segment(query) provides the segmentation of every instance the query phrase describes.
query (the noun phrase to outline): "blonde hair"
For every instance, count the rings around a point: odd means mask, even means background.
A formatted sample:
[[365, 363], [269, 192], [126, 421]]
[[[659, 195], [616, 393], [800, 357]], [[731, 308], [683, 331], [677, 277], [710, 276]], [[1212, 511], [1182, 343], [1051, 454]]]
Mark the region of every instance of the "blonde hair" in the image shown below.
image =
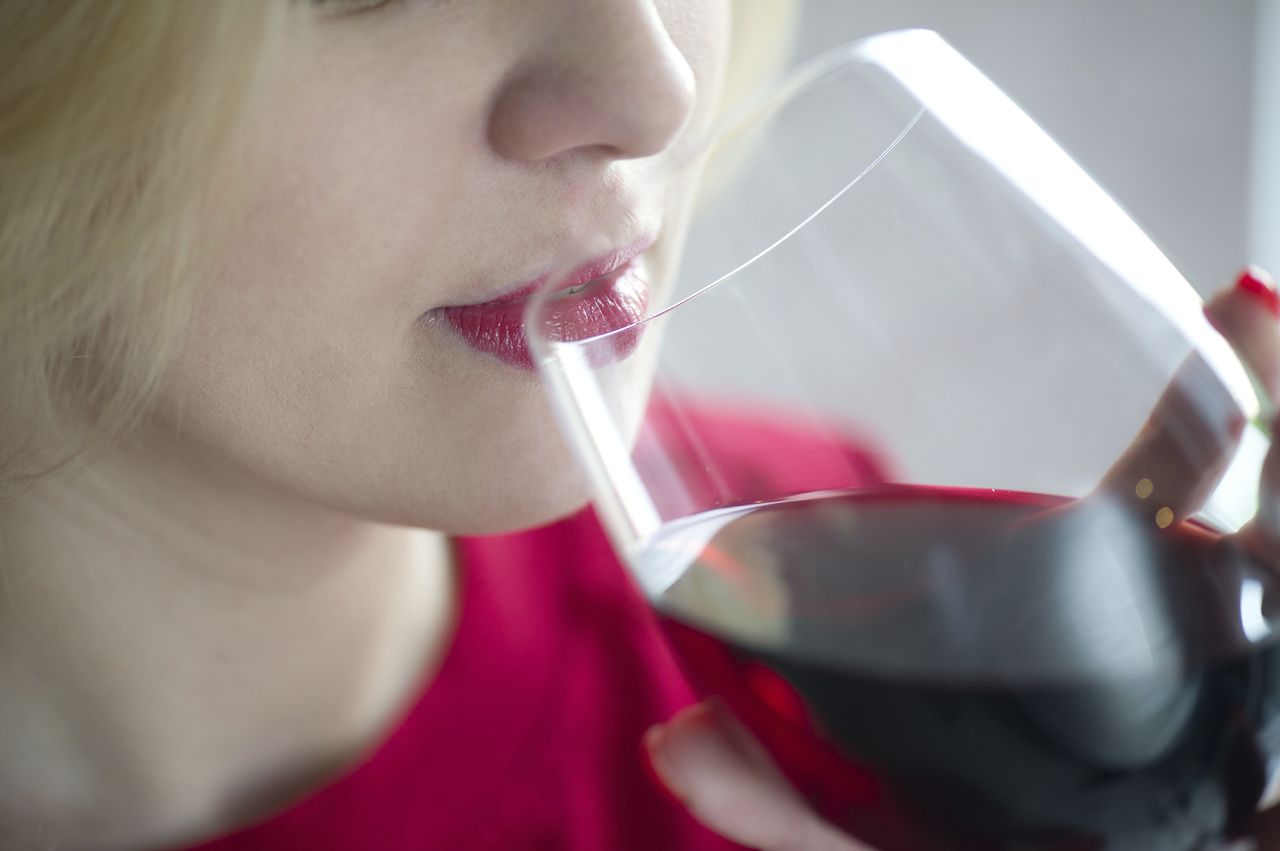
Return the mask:
[[193, 211], [246, 92], [272, 17], [272, 4], [253, 0], [183, 3], [166, 0], [4, 0], [0, 10], [0, 184], [0, 499], [75, 456], [89, 435], [71, 420], [91, 420], [93, 435], [110, 439], [136, 424], [155, 388], [189, 311], [190, 295], [181, 284], [191, 254]]
[[732, 4], [731, 62], [727, 73], [721, 100], [721, 112], [731, 112], [747, 98], [758, 91], [765, 82], [783, 69], [792, 53], [798, 20], [798, 7], [795, 0], [736, 0]]
[[[0, 8], [0, 176], [0, 500], [94, 446], [120, 438], [141, 421], [185, 325], [193, 298], [186, 271], [193, 267], [195, 214], [219, 160], [223, 157], [284, 4], [267, 0], [168, 1], [164, 0], [2, 0]], [[790, 0], [740, 0], [735, 4], [733, 60], [723, 102], [730, 103], [779, 63], [790, 32]]]

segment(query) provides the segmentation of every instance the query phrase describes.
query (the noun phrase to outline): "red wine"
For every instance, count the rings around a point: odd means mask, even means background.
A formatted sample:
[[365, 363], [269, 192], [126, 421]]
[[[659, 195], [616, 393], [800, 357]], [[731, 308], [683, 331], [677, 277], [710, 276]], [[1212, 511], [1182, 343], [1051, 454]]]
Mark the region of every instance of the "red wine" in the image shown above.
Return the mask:
[[718, 510], [670, 527], [657, 536], [638, 561], [645, 575], [675, 577], [652, 590], [670, 637], [695, 685], [720, 696], [755, 733], [818, 811], [854, 835], [886, 849], [1104, 849], [1124, 851], [1198, 851], [1247, 834], [1280, 745], [1280, 654], [1271, 633], [1280, 580], [1252, 563], [1227, 539], [1189, 523], [1161, 530], [1147, 512], [1101, 498], [1077, 502], [1009, 492], [895, 487], [872, 492], [820, 494], [775, 503]]

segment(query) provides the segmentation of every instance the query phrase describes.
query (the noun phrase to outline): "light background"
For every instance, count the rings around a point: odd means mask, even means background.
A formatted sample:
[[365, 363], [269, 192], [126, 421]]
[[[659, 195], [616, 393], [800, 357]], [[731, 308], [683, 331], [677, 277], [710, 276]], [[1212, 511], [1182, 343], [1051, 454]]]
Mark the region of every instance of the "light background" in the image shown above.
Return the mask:
[[[1024, 108], [1113, 195], [1202, 293], [1210, 293], [1250, 260], [1280, 267], [1280, 177], [1280, 64], [1280, 0], [801, 0], [802, 20], [796, 61], [856, 38], [890, 29], [918, 26], [936, 30]], [[1251, 193], [1252, 171], [1268, 176], [1268, 189]], [[1266, 146], [1277, 154], [1252, 165], [1252, 153]], [[1268, 79], [1254, 90], [1255, 55]], [[1255, 120], [1255, 100], [1270, 107], [1256, 111], [1270, 120]], [[1251, 237], [1251, 208], [1259, 233]]]

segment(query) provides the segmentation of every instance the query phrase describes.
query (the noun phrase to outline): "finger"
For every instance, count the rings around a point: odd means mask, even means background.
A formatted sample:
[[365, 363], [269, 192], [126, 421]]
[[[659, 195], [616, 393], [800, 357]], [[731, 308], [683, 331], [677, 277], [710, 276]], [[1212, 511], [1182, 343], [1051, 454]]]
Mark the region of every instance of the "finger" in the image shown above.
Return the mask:
[[[1265, 396], [1264, 407], [1274, 419], [1274, 401], [1280, 397], [1280, 299], [1273, 279], [1264, 271], [1251, 267], [1240, 279], [1231, 299], [1216, 300], [1206, 308], [1206, 314], [1237, 351], [1259, 386], [1261, 395]], [[1257, 555], [1274, 554], [1280, 550], [1280, 455], [1273, 445], [1269, 450], [1263, 464], [1259, 486], [1259, 508], [1256, 517], [1241, 532], [1241, 538]], [[1276, 431], [1276, 422], [1271, 422], [1272, 432]]]
[[757, 741], [715, 701], [690, 706], [665, 725], [651, 729], [645, 743], [655, 771], [667, 787], [683, 801], [695, 818], [712, 830], [740, 844], [766, 851], [868, 851], [867, 847], [856, 843], [816, 816], [792, 788]]
[[[1162, 527], [1181, 521], [1201, 507], [1218, 483], [1235, 453], [1245, 422], [1234, 400], [1218, 376], [1198, 354], [1194, 352], [1180, 368], [1154, 408], [1142, 431], [1102, 480], [1101, 490], [1130, 504]], [[1241, 274], [1235, 285], [1219, 292], [1204, 309], [1207, 317], [1231, 344], [1247, 367], [1270, 393], [1280, 388], [1280, 302], [1265, 273], [1252, 267]]]
[[1216, 295], [1205, 307], [1205, 314], [1217, 330], [1226, 338], [1246, 366], [1257, 379], [1270, 399], [1275, 399], [1280, 393], [1280, 296], [1270, 275], [1257, 267], [1249, 267], [1238, 278], [1235, 286]]

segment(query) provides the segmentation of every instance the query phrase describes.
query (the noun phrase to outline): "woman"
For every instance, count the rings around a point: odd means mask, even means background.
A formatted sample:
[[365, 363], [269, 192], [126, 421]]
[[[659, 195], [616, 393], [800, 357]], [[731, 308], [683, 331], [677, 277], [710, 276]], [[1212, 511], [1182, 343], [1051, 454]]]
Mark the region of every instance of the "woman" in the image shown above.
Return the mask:
[[[582, 499], [531, 376], [464, 345], [441, 311], [491, 300], [569, 258], [580, 236], [607, 228], [627, 244], [654, 243], [636, 262], [658, 276], [684, 187], [648, 177], [712, 121], [724, 90], [731, 21], [727, 2], [445, 2], [4, 2], [3, 17], [4, 372], [3, 650], [0, 666], [0, 847], [135, 848], [187, 845], [238, 832], [218, 847], [723, 847], [650, 784], [639, 755], [643, 731], [690, 700], [643, 611], [595, 531], [580, 521], [542, 538], [452, 543], [448, 535], [502, 532], [541, 524], [577, 509]], [[766, 64], [769, 31], [740, 44]]]
[[[316, 0], [310, 3], [3, 0], [0, 16], [0, 416], [0, 581], [0, 848], [725, 848], [854, 848], [805, 811], [743, 731], [693, 699], [588, 515], [526, 533], [462, 539], [535, 526], [576, 511], [583, 498], [531, 376], [463, 342], [448, 314], [503, 298], [571, 257], [582, 234], [606, 232], [642, 254], [618, 262], [663, 280], [689, 199], [672, 163], [707, 129], [731, 87], [766, 65], [780, 16], [773, 5], [762, 24], [732, 20], [728, 0], [475, 0]], [[1280, 383], [1280, 330], [1245, 287], [1223, 295], [1212, 308], [1275, 390]], [[643, 778], [643, 732], [645, 745], [656, 774], [705, 828]]]

